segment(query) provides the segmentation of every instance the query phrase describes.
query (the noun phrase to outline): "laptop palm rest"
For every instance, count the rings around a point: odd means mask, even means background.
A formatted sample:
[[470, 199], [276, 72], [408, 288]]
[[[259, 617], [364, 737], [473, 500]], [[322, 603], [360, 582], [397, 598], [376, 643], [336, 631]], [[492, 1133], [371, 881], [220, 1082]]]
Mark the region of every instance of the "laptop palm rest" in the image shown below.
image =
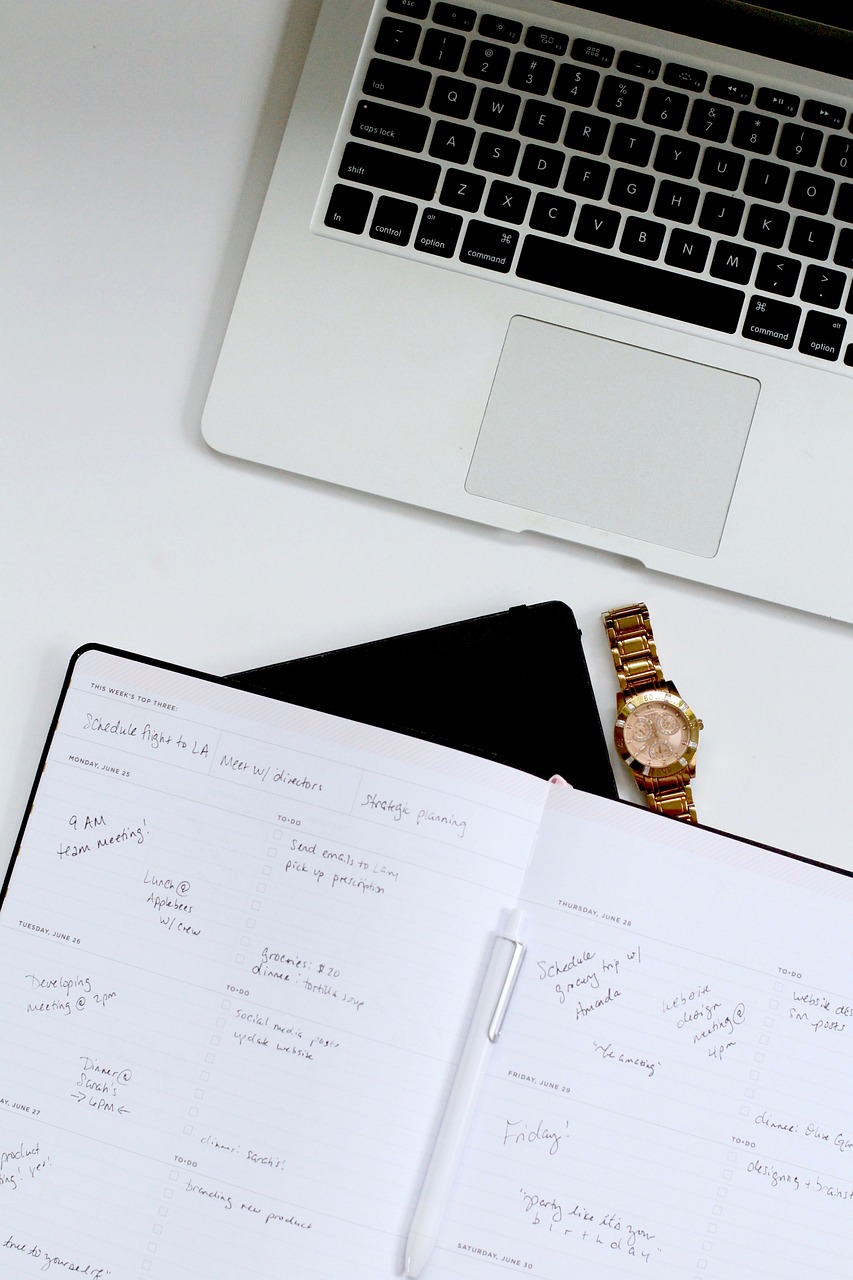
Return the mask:
[[718, 549], [760, 389], [757, 379], [516, 315], [510, 322], [465, 485], [468, 493], [702, 557], [713, 557]]

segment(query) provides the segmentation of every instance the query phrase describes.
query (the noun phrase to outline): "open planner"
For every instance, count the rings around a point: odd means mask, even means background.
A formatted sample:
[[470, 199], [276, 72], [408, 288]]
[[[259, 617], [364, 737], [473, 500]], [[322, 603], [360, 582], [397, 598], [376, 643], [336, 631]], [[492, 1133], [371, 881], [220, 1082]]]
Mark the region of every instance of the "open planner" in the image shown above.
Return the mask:
[[95, 646], [74, 656], [25, 819], [0, 911], [0, 1272], [4, 1277], [81, 1276], [102, 1280], [389, 1280], [402, 1274], [407, 1232], [495, 935], [520, 906], [528, 951], [482, 1089], [426, 1280], [686, 1278], [849, 1278], [853, 1225], [853, 958], [849, 944], [853, 883], [843, 873], [620, 803], [543, 782], [489, 761], [268, 698], [208, 677]]

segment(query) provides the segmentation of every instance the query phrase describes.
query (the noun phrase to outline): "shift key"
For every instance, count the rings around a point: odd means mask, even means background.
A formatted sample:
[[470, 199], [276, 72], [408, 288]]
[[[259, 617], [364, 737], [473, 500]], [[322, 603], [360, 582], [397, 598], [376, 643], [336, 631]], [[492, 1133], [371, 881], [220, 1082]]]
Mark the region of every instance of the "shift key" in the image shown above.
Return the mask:
[[347, 143], [338, 172], [341, 178], [366, 186], [375, 187], [417, 199], [431, 200], [435, 194], [441, 169], [439, 164], [409, 156], [356, 143]]

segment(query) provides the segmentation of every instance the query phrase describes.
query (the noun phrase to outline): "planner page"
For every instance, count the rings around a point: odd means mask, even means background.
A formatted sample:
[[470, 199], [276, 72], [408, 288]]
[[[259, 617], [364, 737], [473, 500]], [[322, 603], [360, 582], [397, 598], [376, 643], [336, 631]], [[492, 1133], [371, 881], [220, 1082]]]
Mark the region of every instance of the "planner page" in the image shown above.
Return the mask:
[[853, 1266], [853, 885], [849, 877], [625, 805], [554, 789], [523, 893], [529, 948], [490, 1071], [432, 1276], [493, 1280], [516, 1274], [551, 1280], [618, 1280], [653, 1276], [654, 1280], [849, 1280]]
[[76, 1275], [102, 1280], [283, 1280], [380, 1280], [401, 1273], [406, 1234], [439, 1114], [496, 930], [518, 894], [548, 785], [481, 760], [281, 703], [110, 651], [90, 648], [77, 657], [0, 914], [0, 1273], [5, 1278]]

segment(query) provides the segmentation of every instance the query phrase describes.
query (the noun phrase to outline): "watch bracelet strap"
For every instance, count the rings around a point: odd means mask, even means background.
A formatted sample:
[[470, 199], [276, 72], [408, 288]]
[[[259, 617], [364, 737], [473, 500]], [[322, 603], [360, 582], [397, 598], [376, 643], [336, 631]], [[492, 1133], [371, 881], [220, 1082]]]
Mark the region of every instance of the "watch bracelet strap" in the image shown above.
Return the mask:
[[610, 611], [603, 615], [614, 663], [621, 688], [629, 693], [664, 685], [665, 681], [659, 661], [648, 610], [644, 603]]
[[697, 819], [691, 784], [682, 773], [663, 779], [650, 779], [636, 776], [635, 780], [640, 790], [644, 793], [648, 807], [665, 816], [696, 823]]
[[[627, 694], [667, 685], [659, 661], [647, 606], [643, 602], [606, 612], [603, 618], [620, 687]], [[635, 775], [636, 784], [645, 795], [648, 807], [663, 815], [695, 823], [697, 819], [689, 778], [682, 773], [661, 779], [653, 779]]]

